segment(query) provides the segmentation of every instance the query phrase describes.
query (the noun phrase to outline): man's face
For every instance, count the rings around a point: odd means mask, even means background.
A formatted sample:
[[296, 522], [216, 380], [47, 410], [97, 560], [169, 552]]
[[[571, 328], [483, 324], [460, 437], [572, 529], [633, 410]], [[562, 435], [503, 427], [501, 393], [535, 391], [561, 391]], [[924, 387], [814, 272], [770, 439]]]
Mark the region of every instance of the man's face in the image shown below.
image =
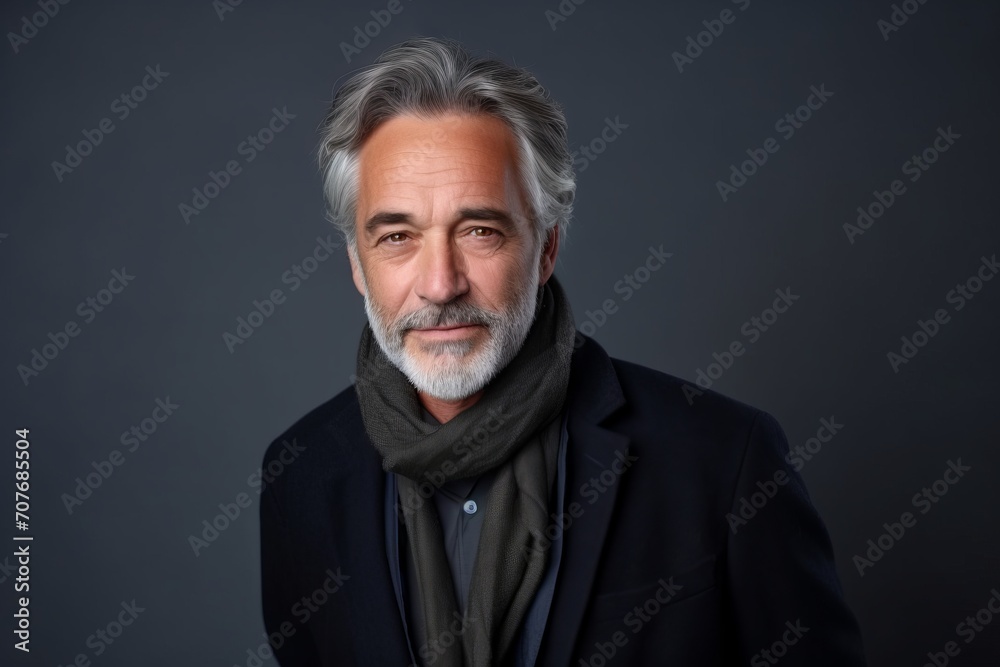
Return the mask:
[[359, 153], [359, 191], [356, 226], [359, 265], [351, 258], [354, 282], [365, 298], [365, 307], [376, 339], [391, 361], [404, 372], [419, 391], [443, 400], [458, 400], [476, 393], [517, 354], [533, 321], [538, 287], [551, 275], [559, 239], [555, 230], [543, 253], [536, 245], [535, 234], [518, 180], [515, 137], [503, 122], [489, 115], [448, 115], [432, 120], [403, 115], [384, 122], [367, 138]]

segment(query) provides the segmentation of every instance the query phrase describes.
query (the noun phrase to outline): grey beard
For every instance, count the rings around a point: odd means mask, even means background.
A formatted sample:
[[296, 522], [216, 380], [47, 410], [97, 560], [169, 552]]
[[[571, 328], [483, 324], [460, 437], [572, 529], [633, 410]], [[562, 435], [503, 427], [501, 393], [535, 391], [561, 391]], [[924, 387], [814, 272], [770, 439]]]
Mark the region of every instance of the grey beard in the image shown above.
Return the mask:
[[[540, 266], [533, 262], [533, 269], [525, 282], [517, 287], [514, 302], [503, 312], [497, 313], [477, 307], [464, 300], [439, 306], [428, 306], [402, 317], [396, 322], [388, 324], [370, 298], [367, 282], [361, 272], [362, 281], [365, 287], [365, 308], [374, 336], [388, 359], [398, 368], [420, 392], [439, 399], [449, 401], [461, 400], [478, 392], [517, 355], [523, 345], [535, 317], [539, 291], [537, 285]], [[404, 335], [408, 329], [453, 324], [467, 322], [485, 325], [486, 339], [483, 349], [469, 358], [474, 341], [440, 341], [420, 344], [427, 355], [433, 356], [433, 360], [422, 364], [405, 348]]]

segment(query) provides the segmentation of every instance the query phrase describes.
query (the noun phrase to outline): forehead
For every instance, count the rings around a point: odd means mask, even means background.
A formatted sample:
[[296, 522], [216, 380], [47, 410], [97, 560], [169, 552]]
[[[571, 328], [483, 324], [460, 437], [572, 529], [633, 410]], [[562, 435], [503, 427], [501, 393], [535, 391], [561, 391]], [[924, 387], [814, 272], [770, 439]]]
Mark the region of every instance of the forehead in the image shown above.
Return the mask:
[[512, 183], [516, 168], [516, 143], [513, 134], [503, 121], [487, 114], [467, 115], [451, 114], [432, 118], [424, 118], [408, 115], [395, 117], [382, 123], [368, 137], [359, 151], [359, 172], [362, 198], [401, 192], [400, 188], [458, 186], [470, 195], [483, 194], [495, 196]]

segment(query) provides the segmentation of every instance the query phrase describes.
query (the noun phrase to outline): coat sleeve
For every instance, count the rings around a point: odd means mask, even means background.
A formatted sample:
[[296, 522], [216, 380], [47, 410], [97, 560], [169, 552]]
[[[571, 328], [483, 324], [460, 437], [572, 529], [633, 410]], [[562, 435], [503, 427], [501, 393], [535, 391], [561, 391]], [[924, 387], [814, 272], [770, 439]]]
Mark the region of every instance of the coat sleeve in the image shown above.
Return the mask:
[[859, 625], [844, 599], [836, 568], [829, 534], [810, 499], [802, 479], [786, 457], [789, 451], [786, 436], [777, 421], [765, 412], [758, 412], [753, 419], [727, 520], [728, 527], [727, 568], [730, 603], [736, 626], [741, 663], [755, 667], [775, 664], [778, 659], [783, 667], [853, 667], [866, 665]]
[[321, 661], [309, 629], [300, 623], [291, 610], [299, 601], [293, 593], [299, 589], [295, 580], [295, 569], [289, 557], [288, 547], [295, 542], [290, 537], [276, 500], [273, 486], [265, 484], [260, 500], [260, 539], [262, 602], [264, 623], [268, 636], [272, 638], [272, 648], [278, 663], [284, 667], [320, 667]]

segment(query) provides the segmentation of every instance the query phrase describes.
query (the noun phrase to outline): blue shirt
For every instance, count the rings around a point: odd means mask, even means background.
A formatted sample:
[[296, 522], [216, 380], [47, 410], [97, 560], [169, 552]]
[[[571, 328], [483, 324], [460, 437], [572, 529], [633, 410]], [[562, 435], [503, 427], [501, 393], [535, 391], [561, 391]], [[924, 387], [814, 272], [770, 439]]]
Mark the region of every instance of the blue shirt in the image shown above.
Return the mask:
[[[478, 545], [478, 538], [493, 473], [487, 473], [477, 478], [448, 482], [433, 497], [441, 517], [453, 517], [442, 527], [446, 542], [445, 547], [459, 604], [459, 613], [464, 612], [474, 559], [474, 547]], [[562, 547], [561, 533], [557, 532], [549, 547], [549, 556], [543, 578], [528, 611], [515, 646], [514, 667], [533, 667], [540, 647], [556, 582]], [[385, 521], [387, 551], [395, 593], [413, 665], [418, 664], [414, 644], [416, 629], [410, 627], [407, 611], [405, 571], [401, 549], [407, 548], [399, 541], [399, 495], [395, 473], [386, 472]], [[568, 411], [564, 407], [557, 463], [555, 516], [561, 516], [564, 510], [566, 474], [566, 451], [568, 443], [567, 417]], [[558, 529], [558, 524], [550, 519], [549, 525]]]

